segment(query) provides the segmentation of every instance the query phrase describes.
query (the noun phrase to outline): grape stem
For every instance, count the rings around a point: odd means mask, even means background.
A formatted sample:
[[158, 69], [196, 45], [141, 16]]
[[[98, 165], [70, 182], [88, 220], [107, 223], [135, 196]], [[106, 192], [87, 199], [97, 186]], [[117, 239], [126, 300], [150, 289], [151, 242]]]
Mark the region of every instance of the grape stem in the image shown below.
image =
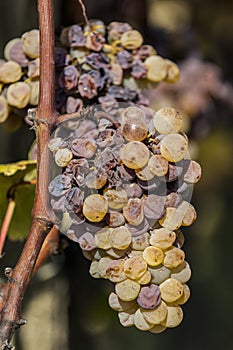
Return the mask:
[[12, 217], [14, 213], [15, 207], [16, 204], [14, 200], [10, 199], [9, 200], [8, 207], [5, 215], [3, 223], [1, 228], [0, 235], [0, 259], [2, 256], [3, 250], [7, 234], [9, 226], [11, 222]]
[[[25, 292], [33, 275], [37, 259], [44, 241], [46, 237], [53, 227], [52, 222], [48, 195], [49, 173], [50, 159], [47, 145], [50, 138], [51, 131], [56, 115], [54, 105], [54, 84], [55, 78], [53, 49], [54, 51], [54, 35], [53, 12], [52, 0], [38, 0], [38, 8], [40, 35], [40, 94], [39, 103], [36, 114], [36, 119], [42, 122], [37, 123], [36, 134], [38, 147], [37, 164], [37, 180], [35, 198], [32, 214], [32, 222], [28, 237], [16, 266], [12, 269], [6, 268], [5, 273], [7, 281], [0, 289], [0, 349], [3, 350], [13, 348], [9, 343], [16, 329], [26, 322], [20, 317], [20, 311]], [[13, 211], [13, 204], [12, 204], [9, 210]], [[5, 227], [2, 232], [6, 231]]]

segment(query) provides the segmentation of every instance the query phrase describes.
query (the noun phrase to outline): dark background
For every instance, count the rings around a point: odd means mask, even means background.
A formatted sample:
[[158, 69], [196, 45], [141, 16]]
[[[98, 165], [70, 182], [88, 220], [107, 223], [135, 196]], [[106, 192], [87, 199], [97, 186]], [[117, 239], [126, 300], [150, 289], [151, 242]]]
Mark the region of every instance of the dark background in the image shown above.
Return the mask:
[[[233, 279], [232, 275], [233, 263], [233, 231], [232, 227], [233, 203], [233, 191], [232, 187], [233, 173], [233, 129], [233, 113], [215, 101], [217, 120], [211, 125], [209, 133], [201, 137], [195, 135], [198, 148], [198, 159], [203, 169], [203, 178], [195, 188], [192, 201], [198, 210], [198, 220], [192, 227], [184, 230], [186, 241], [184, 248], [188, 260], [193, 270], [193, 275], [189, 285], [193, 296], [184, 307], [185, 318], [180, 326], [158, 335], [138, 331], [133, 328], [126, 329], [119, 324], [116, 313], [107, 306], [107, 298], [112, 286], [105, 281], [92, 279], [88, 274], [89, 264], [75, 244], [70, 244], [63, 255], [51, 258], [34, 279], [26, 296], [22, 316], [28, 319], [28, 325], [22, 328], [15, 338], [18, 350], [77, 350], [133, 349], [192, 350], [233, 350], [232, 330], [233, 326]], [[203, 59], [214, 63], [219, 66], [226, 81], [233, 83], [233, 3], [229, 0], [189, 0], [185, 1], [101, 0], [96, 1], [86, 0], [88, 18], [99, 18], [108, 23], [113, 20], [127, 21], [144, 34], [145, 42], [154, 45], [159, 53], [178, 63], [192, 54], [197, 54]], [[4, 46], [11, 38], [19, 36], [25, 31], [37, 27], [36, 0], [9, 0], [0, 2], [0, 38], [1, 58]], [[25, 125], [14, 131], [14, 125], [7, 128], [0, 126], [0, 163], [11, 162], [26, 158], [29, 147], [34, 138], [34, 133]], [[56, 28], [83, 21], [78, 0], [55, 0], [55, 22]], [[21, 248], [21, 244], [8, 242], [6, 248], [7, 254], [1, 262], [1, 275], [3, 267], [14, 264]], [[174, 12], [174, 3], [179, 5], [184, 11]], [[164, 8], [165, 3], [167, 16], [161, 16], [159, 11]]]

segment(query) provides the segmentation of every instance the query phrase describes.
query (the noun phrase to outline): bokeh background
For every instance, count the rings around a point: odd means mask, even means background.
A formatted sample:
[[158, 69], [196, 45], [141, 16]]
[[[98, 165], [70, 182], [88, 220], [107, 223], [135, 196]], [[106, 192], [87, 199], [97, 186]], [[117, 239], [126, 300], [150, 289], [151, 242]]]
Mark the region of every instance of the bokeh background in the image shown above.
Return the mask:
[[[231, 85], [233, 81], [233, 2], [229, 0], [100, 0], [96, 1], [86, 0], [88, 18], [99, 18], [108, 23], [113, 20], [127, 21], [143, 33], [146, 42], [155, 46], [159, 54], [175, 61], [181, 68], [181, 82], [171, 87], [162, 86], [147, 93], [154, 108], [168, 104], [177, 108], [186, 116], [187, 132], [190, 138], [193, 157], [203, 166], [203, 177], [199, 184], [195, 186], [192, 202], [198, 210], [198, 220], [192, 227], [184, 230], [186, 241], [184, 248], [187, 259], [191, 265], [193, 274], [189, 283], [192, 293], [191, 298], [183, 308], [185, 315], [184, 320], [180, 326], [157, 335], [139, 331], [133, 328], [123, 328], [118, 321], [116, 313], [108, 307], [107, 298], [112, 286], [104, 280], [95, 280], [88, 274], [89, 262], [83, 256], [78, 246], [70, 243], [62, 255], [52, 257], [38, 272], [33, 280], [25, 298], [22, 315], [29, 322], [17, 334], [14, 340], [17, 350], [104, 350], [151, 349], [174, 350], [202, 350], [233, 349], [233, 228], [232, 220], [233, 214], [233, 97]], [[0, 2], [0, 52], [2, 58], [4, 45], [11, 39], [20, 35], [27, 30], [37, 27], [37, 12], [35, 0], [9, 0]], [[11, 162], [27, 158], [27, 152], [34, 138], [34, 132], [15, 119], [0, 126], [0, 163]], [[64, 26], [84, 21], [77, 0], [55, 0], [55, 25], [58, 30]], [[14, 265], [22, 247], [22, 243], [8, 241], [5, 248], [6, 254], [0, 262], [1, 276], [5, 267]]]

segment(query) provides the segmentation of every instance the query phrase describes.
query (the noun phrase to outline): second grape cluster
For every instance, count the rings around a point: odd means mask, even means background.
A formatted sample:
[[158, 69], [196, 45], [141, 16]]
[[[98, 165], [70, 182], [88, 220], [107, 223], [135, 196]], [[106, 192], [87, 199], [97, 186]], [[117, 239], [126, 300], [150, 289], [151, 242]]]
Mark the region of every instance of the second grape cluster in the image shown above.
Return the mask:
[[118, 312], [121, 324], [125, 326], [135, 326], [139, 329], [158, 333], [168, 328], [176, 327], [182, 321], [183, 313], [180, 305], [184, 304], [190, 296], [190, 290], [186, 283], [191, 276], [190, 266], [185, 260], [185, 252], [181, 249], [184, 239], [179, 227], [192, 225], [196, 218], [196, 212], [193, 206], [189, 203], [193, 185], [201, 178], [201, 169], [198, 163], [188, 158], [188, 138], [182, 131], [182, 117], [174, 108], [163, 108], [155, 112], [146, 107], [131, 105], [121, 107], [113, 116], [94, 106], [91, 110], [87, 110], [78, 120], [65, 122], [62, 127], [57, 129], [49, 144], [56, 164], [62, 170], [50, 183], [51, 204], [57, 218], [57, 224], [62, 232], [79, 244], [85, 256], [91, 260], [90, 273], [94, 278], [103, 278], [108, 279], [115, 284], [115, 291], [109, 295], [109, 305]]

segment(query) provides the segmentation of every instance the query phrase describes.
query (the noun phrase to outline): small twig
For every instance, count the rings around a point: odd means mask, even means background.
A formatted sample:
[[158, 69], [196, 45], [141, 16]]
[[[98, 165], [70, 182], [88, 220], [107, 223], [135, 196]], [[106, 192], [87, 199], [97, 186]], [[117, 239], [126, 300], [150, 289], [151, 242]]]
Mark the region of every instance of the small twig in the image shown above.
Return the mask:
[[78, 0], [80, 4], [82, 9], [82, 13], [84, 18], [87, 25], [89, 25], [88, 16], [87, 18], [86, 12], [86, 8], [82, 0]]
[[53, 227], [47, 236], [44, 242], [39, 255], [37, 259], [36, 264], [34, 268], [33, 274], [35, 274], [40, 267], [41, 267], [50, 255], [57, 254], [59, 251], [59, 232], [56, 226], [53, 226]]
[[3, 223], [1, 228], [0, 235], [0, 259], [2, 256], [2, 254], [6, 238], [10, 223], [15, 209], [16, 203], [13, 199], [9, 199], [8, 207], [5, 215]]

